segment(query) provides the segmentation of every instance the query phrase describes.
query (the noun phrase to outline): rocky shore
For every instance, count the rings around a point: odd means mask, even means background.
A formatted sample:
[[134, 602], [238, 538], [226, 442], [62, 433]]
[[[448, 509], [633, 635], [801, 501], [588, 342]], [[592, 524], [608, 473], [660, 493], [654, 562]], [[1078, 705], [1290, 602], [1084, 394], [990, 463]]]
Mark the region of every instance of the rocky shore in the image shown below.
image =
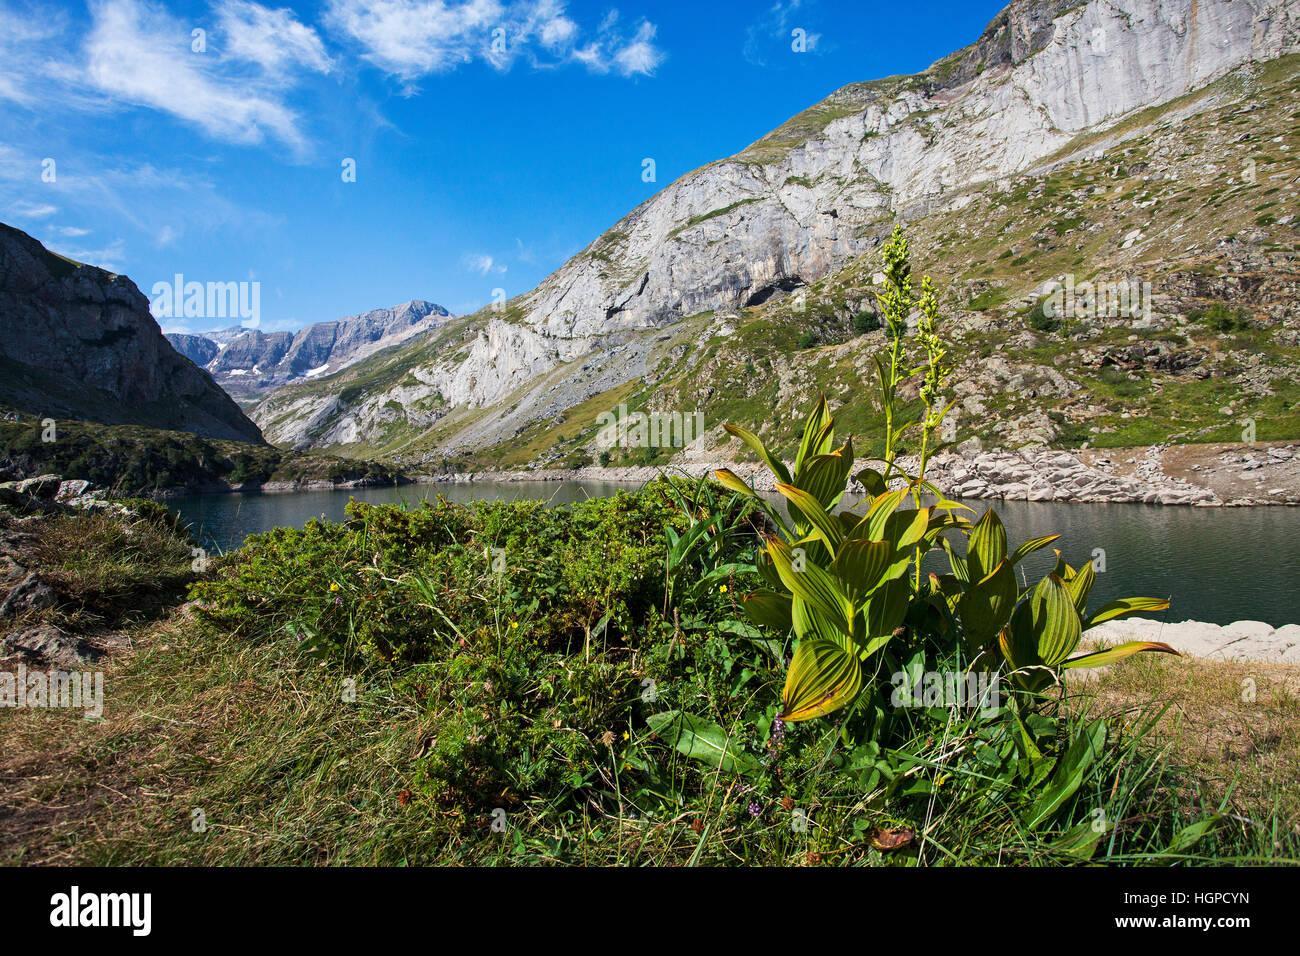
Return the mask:
[[[1148, 446], [1141, 448], [1073, 451], [1027, 448], [1015, 451], [981, 450], [969, 444], [933, 457], [927, 467], [927, 477], [956, 498], [1024, 501], [1131, 503], [1208, 506], [1300, 505], [1300, 442], [1250, 445]], [[439, 482], [507, 481], [604, 481], [640, 483], [654, 479], [663, 469], [656, 467], [588, 467], [583, 468], [472, 472], [427, 476], [417, 480]], [[774, 491], [774, 477], [758, 464], [721, 461], [687, 460], [670, 465], [667, 470], [698, 477], [726, 466], [761, 491]], [[900, 462], [905, 469], [916, 469], [916, 460], [904, 457]], [[861, 493], [861, 486], [854, 480], [850, 490]]]
[[1170, 645], [1183, 654], [1203, 658], [1242, 661], [1269, 661], [1300, 665], [1300, 624], [1294, 623], [1275, 628], [1265, 622], [1255, 621], [1238, 621], [1223, 626], [1195, 621], [1170, 623], [1144, 618], [1130, 618], [1107, 622], [1087, 631], [1083, 639], [1107, 645], [1133, 641], [1160, 641]]

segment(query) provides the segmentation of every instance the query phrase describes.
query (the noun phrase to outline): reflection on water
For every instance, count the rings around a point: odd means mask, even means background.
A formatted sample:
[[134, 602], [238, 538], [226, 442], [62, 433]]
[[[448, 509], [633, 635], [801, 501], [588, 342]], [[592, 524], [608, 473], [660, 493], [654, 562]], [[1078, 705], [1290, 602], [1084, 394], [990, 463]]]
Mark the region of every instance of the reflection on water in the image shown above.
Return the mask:
[[[1125, 595], [1169, 597], [1173, 604], [1165, 616], [1171, 621], [1193, 619], [1223, 624], [1242, 619], [1263, 620], [1274, 626], [1300, 621], [1295, 605], [1300, 592], [1300, 508], [1206, 508], [1149, 506], [1133, 504], [1066, 504], [1042, 502], [996, 502], [996, 509], [1007, 527], [1012, 547], [1024, 540], [1056, 532], [1063, 536], [1057, 544], [1068, 562], [1078, 567], [1099, 549], [1106, 565], [1093, 592], [1091, 607]], [[340, 520], [350, 496], [370, 503], [400, 503], [415, 507], [423, 498], [441, 495], [455, 502], [482, 498], [539, 499], [560, 505], [639, 487], [617, 482], [476, 482], [468, 484], [447, 484], [259, 495], [224, 494], [175, 498], [167, 502], [189, 521], [208, 548], [222, 551], [238, 547], [246, 535], [285, 525], [299, 527], [312, 517]], [[1023, 569], [1031, 581], [1049, 570], [1056, 558], [1050, 548], [1023, 561]], [[947, 560], [937, 553], [927, 560], [926, 570], [944, 571]], [[974, 521], [991, 503], [970, 501]]]

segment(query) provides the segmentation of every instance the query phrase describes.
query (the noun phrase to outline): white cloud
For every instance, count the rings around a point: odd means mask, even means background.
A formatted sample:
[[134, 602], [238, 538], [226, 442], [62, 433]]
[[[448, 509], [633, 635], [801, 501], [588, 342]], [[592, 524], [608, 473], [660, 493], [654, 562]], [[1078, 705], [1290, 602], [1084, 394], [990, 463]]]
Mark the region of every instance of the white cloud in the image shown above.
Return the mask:
[[219, 32], [223, 39], [218, 52], [223, 56], [255, 63], [268, 73], [283, 75], [298, 67], [317, 73], [328, 73], [335, 67], [316, 31], [298, 21], [293, 11], [288, 9], [273, 9], [245, 0], [223, 0], [215, 6]]
[[125, 241], [118, 237], [106, 246], [98, 249], [60, 247], [43, 240], [43, 245], [68, 258], [118, 274], [122, 273], [122, 264], [125, 258]]
[[208, 135], [240, 143], [260, 143], [268, 134], [300, 151], [305, 143], [296, 115], [283, 101], [281, 84], [261, 78], [220, 76], [220, 57], [190, 50], [190, 28], [146, 0], [91, 0], [93, 25], [85, 45], [87, 81], [95, 88], [121, 101], [164, 111], [201, 127]]
[[55, 231], [60, 235], [69, 238], [79, 238], [90, 234], [91, 230], [79, 227], [57, 227]]
[[801, 30], [804, 53], [818, 52], [822, 34], [809, 31], [810, 12], [803, 9], [803, 0], [777, 0], [760, 20], [747, 29], [743, 53], [744, 58], [752, 64], [764, 66], [770, 53], [775, 52], [780, 55], [793, 52], [794, 30]]
[[648, 22], [642, 22], [633, 40], [613, 54], [614, 68], [625, 77], [637, 74], [650, 75], [664, 59], [664, 55], [652, 44], [657, 28]]
[[14, 203], [9, 207], [13, 214], [19, 217], [29, 219], [43, 219], [54, 215], [58, 212], [58, 208], [52, 205], [44, 203], [35, 203], [21, 200]]
[[617, 11], [605, 17], [594, 40], [583, 41], [581, 27], [567, 15], [560, 0], [336, 0], [330, 0], [324, 22], [359, 46], [363, 58], [400, 81], [408, 96], [418, 91], [417, 80], [479, 60], [506, 71], [520, 58], [539, 68], [575, 62], [601, 74], [612, 70], [626, 76], [651, 73], [665, 57], [654, 44], [655, 26], [643, 21], [630, 41], [616, 33]]
[[507, 270], [507, 266], [495, 262], [492, 256], [484, 254], [468, 254], [462, 257], [462, 265], [466, 268], [484, 275], [491, 273], [498, 274], [504, 274]]

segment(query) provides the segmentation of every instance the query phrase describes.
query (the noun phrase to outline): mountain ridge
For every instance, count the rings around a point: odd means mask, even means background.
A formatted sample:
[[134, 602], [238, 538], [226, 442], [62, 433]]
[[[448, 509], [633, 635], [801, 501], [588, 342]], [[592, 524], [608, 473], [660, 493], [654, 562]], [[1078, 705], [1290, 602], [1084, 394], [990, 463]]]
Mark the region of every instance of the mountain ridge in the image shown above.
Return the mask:
[[[1172, 4], [1145, 0], [1093, 3], [1013, 3], [997, 16], [976, 42], [914, 75], [845, 86], [736, 154], [687, 173], [638, 206], [527, 294], [466, 318], [445, 350], [412, 349], [344, 374], [324, 390], [312, 384], [281, 390], [258, 406], [253, 415], [277, 442], [406, 451], [412, 446], [451, 454], [506, 442], [537, 422], [559, 420], [603, 393], [607, 406], [625, 384], [653, 385], [658, 336], [673, 340], [688, 318], [716, 314], [731, 331], [745, 312], [774, 307], [852, 269], [897, 222], [920, 223], [961, 212], [1007, 182], [1081, 157], [1145, 110], [1160, 110], [1235, 73], [1300, 49], [1300, 6], [1293, 0], [1246, 4], [1224, 1]], [[841, 296], [841, 314], [870, 302], [869, 286]], [[1211, 108], [1214, 101], [1192, 98], [1190, 114]]]
[[258, 428], [208, 375], [171, 347], [150, 312], [147, 299], [129, 278], [58, 255], [23, 231], [0, 223], [0, 399], [0, 403], [39, 416], [182, 430], [206, 437], [260, 444], [264, 441]]
[[167, 333], [167, 338], [178, 350], [207, 370], [222, 387], [235, 395], [263, 393], [290, 382], [335, 373], [381, 350], [397, 346], [431, 330], [452, 316], [445, 308], [428, 300], [414, 299], [392, 307], [369, 310], [334, 320], [313, 323], [295, 331], [265, 331], [235, 327], [208, 333]]

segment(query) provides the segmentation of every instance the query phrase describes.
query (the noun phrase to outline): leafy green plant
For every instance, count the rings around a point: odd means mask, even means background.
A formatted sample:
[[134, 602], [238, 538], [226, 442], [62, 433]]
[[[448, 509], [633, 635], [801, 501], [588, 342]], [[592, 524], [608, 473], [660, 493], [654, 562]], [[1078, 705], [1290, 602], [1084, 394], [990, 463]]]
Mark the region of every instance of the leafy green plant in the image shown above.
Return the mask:
[[[806, 420], [792, 473], [753, 433], [732, 424], [724, 427], [747, 444], [776, 477], [776, 490], [787, 500], [788, 522], [728, 468], [714, 473], [721, 484], [760, 503], [776, 531], [765, 536], [754, 567], [769, 586], [745, 596], [744, 609], [753, 622], [778, 634], [793, 632], [797, 642], [786, 676], [779, 719], [796, 722], [830, 714], [852, 704], [872, 678], [867, 666], [875, 654], [890, 656], [891, 643], [906, 643], [916, 629], [928, 627], [953, 642], [959, 632], [968, 658], [986, 670], [1007, 665], [1024, 691], [1038, 690], [1067, 668], [1103, 665], [1140, 651], [1174, 652], [1165, 644], [1135, 642], [1094, 655], [1072, 658], [1085, 628], [1125, 614], [1164, 609], [1168, 602], [1144, 597], [1111, 603], [1084, 620], [1086, 601], [1094, 580], [1091, 565], [1078, 572], [1059, 561], [1056, 569], [1031, 588], [1019, 588], [1014, 569], [1024, 557], [1053, 543], [1060, 535], [1037, 537], [1008, 554], [1006, 531], [992, 509], [975, 525], [957, 513], [968, 508], [948, 499], [924, 475], [929, 440], [951, 405], [941, 408], [939, 394], [949, 374], [937, 332], [937, 296], [927, 277], [918, 303], [913, 300], [907, 244], [898, 228], [884, 250], [886, 281], [879, 297], [892, 334], [889, 362], [877, 358], [887, 429], [883, 470], [867, 468], [856, 475], [866, 492], [862, 514], [836, 508], [846, 492], [854, 461], [851, 438], [836, 448], [834, 422], [823, 396]], [[925, 410], [918, 421], [900, 423], [895, 416], [899, 384], [911, 375], [923, 375], [920, 392]], [[923, 431], [919, 473], [910, 476], [897, 463], [894, 452], [897, 436], [916, 425]], [[909, 369], [902, 340], [906, 317], [915, 304], [922, 312], [916, 335], [926, 359]], [[921, 579], [924, 554], [938, 545], [948, 554], [952, 574]], [[968, 536], [965, 558], [958, 555], [945, 533]], [[924, 494], [938, 499], [923, 505]]]

